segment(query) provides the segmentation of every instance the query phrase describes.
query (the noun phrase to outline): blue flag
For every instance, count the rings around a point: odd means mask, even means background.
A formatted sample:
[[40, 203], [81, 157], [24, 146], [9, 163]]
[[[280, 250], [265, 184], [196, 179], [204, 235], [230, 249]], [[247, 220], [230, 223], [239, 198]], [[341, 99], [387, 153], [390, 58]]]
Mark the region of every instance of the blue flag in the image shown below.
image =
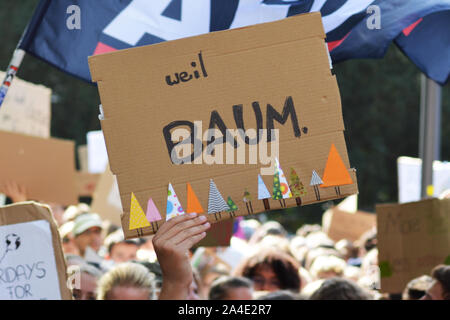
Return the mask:
[[[294, 15], [316, 11], [321, 12], [329, 50], [334, 63], [355, 58], [382, 58], [393, 41], [412, 61], [423, 72], [429, 77], [442, 85], [448, 82], [450, 71], [450, 0], [245, 0], [75, 0], [41, 0], [21, 42], [20, 48], [68, 73], [81, 78], [87, 81], [91, 80], [87, 60], [88, 56], [133, 47], [157, 43], [216, 31], [229, 29], [278, 20]], [[301, 32], [301, 30], [286, 30], [286, 32]]]

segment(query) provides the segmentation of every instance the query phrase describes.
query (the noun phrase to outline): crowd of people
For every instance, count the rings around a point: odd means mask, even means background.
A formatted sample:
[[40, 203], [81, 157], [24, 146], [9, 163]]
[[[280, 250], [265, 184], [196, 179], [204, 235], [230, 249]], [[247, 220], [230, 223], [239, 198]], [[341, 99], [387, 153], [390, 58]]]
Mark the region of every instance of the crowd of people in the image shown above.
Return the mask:
[[[378, 265], [377, 232], [375, 227], [365, 233], [356, 242], [345, 239], [334, 241], [323, 231], [320, 225], [303, 225], [292, 235], [277, 221], [260, 222], [258, 215], [235, 218], [236, 227], [228, 247], [202, 247], [197, 245], [206, 235], [210, 225], [205, 215], [185, 214], [171, 219], [162, 225], [155, 235], [131, 239], [126, 239], [121, 227], [104, 220], [86, 204], [81, 203], [64, 209], [56, 205], [51, 207], [59, 232], [66, 263], [70, 289], [75, 300], [144, 300], [148, 299], [223, 300], [387, 300], [392, 299], [415, 300], [450, 300], [450, 265], [438, 265], [433, 270], [410, 281], [400, 294], [385, 294], [380, 289], [380, 269]], [[9, 197], [15, 201], [25, 200], [19, 189], [10, 190]]]
[[[232, 235], [229, 247], [196, 247], [197, 243], [204, 238], [210, 226], [204, 216], [195, 214], [176, 217], [163, 224], [155, 235], [136, 239], [125, 239], [121, 228], [102, 221], [98, 214], [92, 213], [86, 204], [66, 208], [59, 230], [69, 271], [74, 272], [72, 278], [75, 282], [73, 293], [75, 299], [98, 299], [102, 300], [121, 299], [161, 299], [258, 300], [359, 300], [402, 299], [406, 300], [429, 299], [435, 300], [450, 299], [450, 266], [438, 265], [427, 275], [423, 275], [410, 281], [401, 295], [384, 294], [380, 292], [380, 270], [378, 266], [377, 233], [375, 228], [367, 232], [355, 242], [345, 239], [335, 242], [324, 233], [319, 225], [304, 225], [293, 234], [289, 234], [283, 226], [275, 221], [259, 222], [256, 216], [237, 219], [241, 233]], [[80, 279], [77, 287], [75, 279]]]

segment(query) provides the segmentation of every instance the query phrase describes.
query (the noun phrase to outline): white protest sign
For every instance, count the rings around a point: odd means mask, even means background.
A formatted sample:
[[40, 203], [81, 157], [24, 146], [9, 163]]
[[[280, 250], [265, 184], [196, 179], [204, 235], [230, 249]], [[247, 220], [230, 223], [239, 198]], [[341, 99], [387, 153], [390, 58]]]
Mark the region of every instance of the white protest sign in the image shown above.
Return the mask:
[[56, 265], [52, 240], [52, 236], [49, 222], [45, 220], [36, 220], [34, 221], [0, 226], [0, 300], [57, 300], [61, 299], [57, 268]]
[[[399, 157], [397, 161], [398, 169], [398, 179], [399, 199], [399, 203], [413, 202], [421, 200], [421, 183], [422, 161], [421, 159], [408, 157]], [[433, 196], [438, 197], [444, 191], [450, 188], [450, 162], [433, 161]]]
[[91, 173], [103, 173], [108, 165], [108, 157], [105, 143], [103, 133], [100, 129], [99, 131], [92, 131], [87, 133], [87, 143], [88, 165], [88, 171]]

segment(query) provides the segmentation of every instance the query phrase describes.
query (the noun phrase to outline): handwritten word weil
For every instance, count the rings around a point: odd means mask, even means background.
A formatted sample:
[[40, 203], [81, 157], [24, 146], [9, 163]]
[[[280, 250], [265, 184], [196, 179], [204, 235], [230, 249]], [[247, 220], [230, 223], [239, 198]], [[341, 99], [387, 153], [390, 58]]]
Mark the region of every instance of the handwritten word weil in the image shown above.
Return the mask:
[[[200, 72], [198, 70], [194, 70], [192, 75], [186, 71], [178, 72], [174, 74], [174, 78], [173, 80], [171, 75], [167, 75], [165, 79], [166, 79], [166, 83], [171, 86], [178, 84], [181, 82], [187, 82], [194, 78], [198, 80], [201, 76]], [[201, 71], [204, 78], [208, 77], [208, 76], [204, 63], [202, 56], [202, 55], [201, 51], [198, 55], [198, 62], [200, 65]], [[192, 68], [196, 68], [197, 66], [197, 62], [192, 60], [191, 64], [190, 64]]]

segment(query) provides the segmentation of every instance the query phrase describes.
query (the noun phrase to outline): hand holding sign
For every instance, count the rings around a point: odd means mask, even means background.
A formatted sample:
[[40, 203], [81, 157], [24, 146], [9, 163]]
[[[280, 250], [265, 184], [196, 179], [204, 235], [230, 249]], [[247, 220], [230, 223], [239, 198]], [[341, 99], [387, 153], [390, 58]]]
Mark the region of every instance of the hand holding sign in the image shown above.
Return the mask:
[[188, 251], [192, 247], [205, 237], [206, 233], [210, 226], [205, 216], [197, 216], [196, 212], [175, 217], [164, 223], [153, 238], [153, 245], [163, 273], [163, 284], [160, 299], [186, 299], [189, 293], [189, 288], [193, 280], [193, 276]]

